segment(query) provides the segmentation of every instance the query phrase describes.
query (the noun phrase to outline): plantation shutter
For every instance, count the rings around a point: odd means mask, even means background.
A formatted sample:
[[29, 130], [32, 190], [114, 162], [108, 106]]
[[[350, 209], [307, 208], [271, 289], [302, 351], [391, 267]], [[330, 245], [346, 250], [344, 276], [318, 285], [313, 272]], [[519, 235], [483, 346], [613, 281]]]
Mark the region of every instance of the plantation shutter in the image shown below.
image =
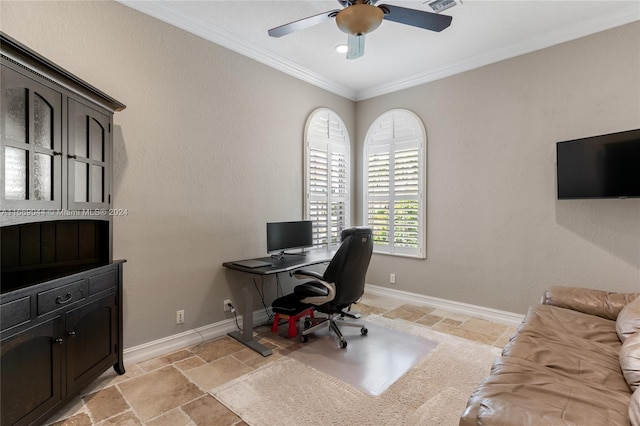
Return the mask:
[[340, 234], [343, 229], [349, 226], [349, 199], [350, 177], [349, 139], [343, 122], [335, 113], [327, 109], [315, 110], [309, 118], [306, 130], [306, 158], [305, 177], [306, 187], [305, 206], [307, 218], [313, 221], [313, 227], [314, 247], [324, 247], [330, 250], [336, 249], [340, 242]]
[[414, 251], [419, 249], [419, 227], [418, 214], [420, 193], [419, 188], [419, 150], [414, 142], [396, 143], [394, 154], [394, 184], [393, 201], [394, 223], [394, 247], [398, 250], [402, 248]]
[[365, 203], [364, 207], [365, 215], [364, 221], [373, 228], [374, 248], [375, 252], [420, 257], [424, 257], [424, 156], [424, 129], [418, 117], [408, 111], [402, 110], [394, 110], [382, 115], [370, 128], [365, 141]]
[[391, 179], [390, 170], [391, 158], [389, 150], [389, 144], [376, 147], [372, 147], [368, 152], [367, 161], [368, 159], [368, 184], [367, 191], [368, 199], [367, 206], [368, 218], [367, 222], [373, 230], [373, 238], [375, 246], [389, 249], [390, 245], [390, 234], [392, 226], [391, 222], [390, 189]]
[[328, 181], [327, 179], [329, 167], [328, 156], [328, 150], [319, 148], [309, 147], [309, 163], [308, 167], [309, 179], [309, 185], [307, 195], [307, 218], [313, 222], [313, 240], [314, 246], [322, 246], [327, 244], [329, 233], [328, 223], [329, 217], [329, 212], [327, 203], [328, 197]]

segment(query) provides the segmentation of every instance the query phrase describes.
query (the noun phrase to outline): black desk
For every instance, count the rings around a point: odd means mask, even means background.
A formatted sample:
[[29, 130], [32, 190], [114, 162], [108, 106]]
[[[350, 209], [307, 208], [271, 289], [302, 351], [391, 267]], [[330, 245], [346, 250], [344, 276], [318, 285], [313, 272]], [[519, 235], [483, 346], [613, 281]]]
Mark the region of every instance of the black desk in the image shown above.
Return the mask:
[[[234, 263], [235, 261], [223, 263], [223, 266], [230, 269], [256, 275], [262, 276], [294, 271], [303, 267], [329, 262], [335, 253], [323, 250], [313, 250], [303, 254], [299, 254], [286, 255], [279, 261], [270, 257], [254, 259], [272, 263], [272, 266], [261, 267], [257, 268], [248, 268]], [[264, 356], [271, 355], [272, 351], [268, 348], [253, 339], [253, 292], [250, 284], [252, 280], [246, 280], [242, 290], [243, 294], [244, 303], [242, 315], [243, 319], [243, 332], [235, 331], [228, 333], [229, 336], [242, 343]]]

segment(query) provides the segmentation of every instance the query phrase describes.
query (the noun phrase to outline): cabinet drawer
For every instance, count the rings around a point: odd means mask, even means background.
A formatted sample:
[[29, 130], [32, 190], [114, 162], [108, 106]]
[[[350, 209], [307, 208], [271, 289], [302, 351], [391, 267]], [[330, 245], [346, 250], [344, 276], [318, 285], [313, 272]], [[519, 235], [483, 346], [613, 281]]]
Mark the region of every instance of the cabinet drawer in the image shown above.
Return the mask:
[[81, 300], [86, 297], [86, 280], [82, 280], [42, 292], [38, 293], [37, 298], [37, 315], [39, 316]]
[[117, 286], [117, 277], [116, 270], [112, 270], [89, 278], [89, 294], [93, 295]]
[[31, 310], [30, 297], [28, 296], [0, 305], [0, 326], [1, 330], [7, 329], [19, 324], [29, 321], [31, 317]]

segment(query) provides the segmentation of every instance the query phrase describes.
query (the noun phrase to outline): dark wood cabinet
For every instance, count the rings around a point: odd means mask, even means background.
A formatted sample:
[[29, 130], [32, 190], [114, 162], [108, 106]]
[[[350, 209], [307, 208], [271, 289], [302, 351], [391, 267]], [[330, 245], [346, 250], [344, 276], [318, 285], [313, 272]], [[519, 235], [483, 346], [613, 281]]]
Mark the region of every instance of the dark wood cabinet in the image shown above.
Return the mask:
[[122, 355], [122, 260], [111, 264], [0, 295], [0, 308], [3, 318], [0, 328], [0, 347], [1, 391], [0, 424], [5, 425], [26, 425], [42, 422], [85, 386], [112, 366], [120, 374], [125, 373]]
[[71, 210], [76, 218], [96, 213], [83, 210], [107, 209], [111, 206], [112, 134], [112, 113], [125, 109], [124, 105], [0, 32], [1, 63], [0, 82], [0, 173], [0, 210], [11, 212], [0, 215], [0, 224], [31, 222], [34, 216], [40, 217]]
[[0, 365], [1, 375], [0, 388], [1, 408], [0, 421], [1, 425], [28, 424], [35, 422], [42, 414], [50, 411], [62, 401], [61, 363], [63, 346], [60, 335], [62, 327], [62, 320], [59, 315], [27, 328], [16, 334], [0, 341]]
[[111, 141], [110, 134], [111, 124], [109, 116], [74, 99], [68, 99], [68, 106], [68, 183], [68, 209], [103, 209], [110, 207], [110, 187]]
[[70, 393], [80, 389], [108, 368], [116, 364], [119, 358], [118, 331], [118, 302], [116, 294], [110, 294], [95, 301], [81, 306], [66, 313], [64, 334], [66, 338], [66, 391]]
[[62, 94], [14, 70], [3, 67], [0, 77], [0, 84], [2, 88], [0, 95], [1, 103], [0, 126], [2, 130], [4, 174], [4, 184], [0, 189], [3, 205], [7, 208], [62, 209], [61, 193], [62, 163]]
[[3, 209], [43, 209], [56, 210], [102, 209], [110, 207], [111, 134], [111, 114], [98, 106], [66, 94], [47, 81], [7, 62], [2, 62], [0, 102], [2, 108], [0, 116], [3, 166], [5, 179], [0, 189], [0, 198]]
[[42, 423], [103, 372], [112, 367], [120, 374], [124, 374], [122, 335], [123, 261], [113, 261], [113, 219], [111, 213], [113, 113], [125, 109], [124, 105], [8, 36], [0, 33], [0, 425], [29, 425]]

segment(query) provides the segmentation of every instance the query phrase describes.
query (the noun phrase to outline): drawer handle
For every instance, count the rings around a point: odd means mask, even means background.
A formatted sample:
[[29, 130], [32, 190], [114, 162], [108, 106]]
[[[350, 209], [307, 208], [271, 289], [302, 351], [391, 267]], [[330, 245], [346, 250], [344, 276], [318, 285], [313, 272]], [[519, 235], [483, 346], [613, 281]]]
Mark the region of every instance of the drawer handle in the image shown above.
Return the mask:
[[55, 343], [57, 343], [61, 345], [63, 344], [63, 339], [61, 338], [56, 338], [55, 341]]
[[55, 303], [58, 304], [64, 304], [68, 303], [72, 300], [73, 296], [72, 293], [68, 292], [65, 297], [67, 297], [63, 300], [62, 296], [57, 296], [55, 300]]
[[75, 331], [70, 331], [69, 333], [68, 331], [68, 336], [73, 337], [75, 337], [76, 333]]

